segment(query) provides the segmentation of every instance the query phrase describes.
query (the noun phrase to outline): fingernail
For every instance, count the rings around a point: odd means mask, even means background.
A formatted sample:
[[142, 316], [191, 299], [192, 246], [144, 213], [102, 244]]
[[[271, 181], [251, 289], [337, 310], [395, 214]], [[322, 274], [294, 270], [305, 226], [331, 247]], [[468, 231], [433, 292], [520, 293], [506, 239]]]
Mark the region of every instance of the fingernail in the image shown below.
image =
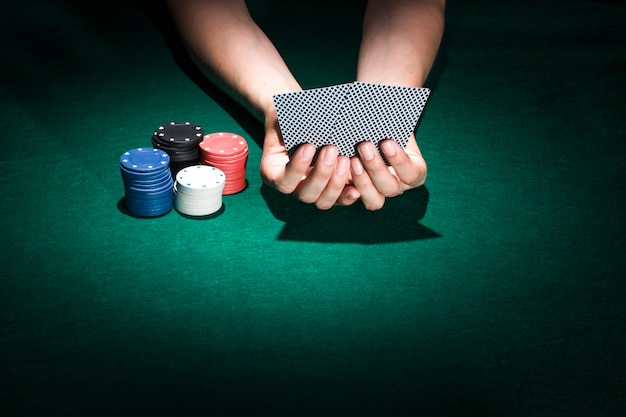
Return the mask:
[[372, 161], [370, 160], [374, 159], [374, 154], [370, 144], [368, 143], [363, 143], [359, 148], [360, 155], [367, 161]]
[[337, 148], [333, 147], [327, 147], [324, 151], [324, 155], [323, 160], [325, 164], [325, 165], [330, 166], [334, 164], [337, 158], [338, 152]]
[[394, 156], [396, 152], [395, 149], [395, 148], [391, 142], [392, 141], [384, 141], [381, 145], [385, 154], [388, 156]]
[[352, 158], [351, 161], [352, 170], [355, 175], [361, 175], [363, 172], [363, 167], [361, 163], [358, 158]]
[[316, 151], [315, 147], [311, 146], [304, 146], [304, 149], [301, 154], [301, 158], [304, 160], [310, 160], [313, 158]]
[[338, 175], [344, 175], [346, 172], [348, 168], [348, 166], [349, 160], [345, 158], [340, 158], [338, 161], [336, 171]]

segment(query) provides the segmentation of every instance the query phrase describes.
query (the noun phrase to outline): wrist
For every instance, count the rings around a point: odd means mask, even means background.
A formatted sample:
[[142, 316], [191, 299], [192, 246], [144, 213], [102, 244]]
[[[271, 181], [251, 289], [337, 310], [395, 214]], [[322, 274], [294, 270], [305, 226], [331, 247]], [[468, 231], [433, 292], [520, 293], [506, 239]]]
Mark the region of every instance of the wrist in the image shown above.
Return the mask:
[[264, 114], [263, 120], [265, 129], [266, 132], [270, 130], [276, 129], [278, 125], [278, 117], [275, 108], [273, 108], [273, 109], [265, 113]]
[[259, 105], [258, 105], [257, 109], [260, 115], [265, 122], [266, 126], [272, 125], [276, 122], [278, 118], [277, 113], [274, 102], [274, 96], [278, 94], [292, 93], [293, 92], [302, 91], [302, 88], [298, 85], [281, 89], [277, 88], [267, 93], [260, 97], [258, 101]]

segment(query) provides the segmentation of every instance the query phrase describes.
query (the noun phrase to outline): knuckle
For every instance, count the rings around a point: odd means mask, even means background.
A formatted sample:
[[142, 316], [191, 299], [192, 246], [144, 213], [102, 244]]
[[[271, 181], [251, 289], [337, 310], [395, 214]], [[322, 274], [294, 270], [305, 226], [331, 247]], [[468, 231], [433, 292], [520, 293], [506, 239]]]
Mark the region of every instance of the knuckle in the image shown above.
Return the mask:
[[262, 162], [261, 165], [259, 172], [262, 180], [265, 184], [273, 186], [273, 182], [270, 176], [269, 174], [268, 176], [268, 171], [264, 166]]
[[377, 199], [373, 201], [364, 202], [364, 205], [367, 210], [372, 211], [380, 210], [384, 206], [385, 200], [385, 198], [380, 198], [382, 199]]
[[340, 194], [343, 190], [346, 184], [342, 181], [337, 180], [335, 181], [331, 181], [327, 184], [326, 189], [328, 191], [332, 193], [333, 194]]
[[415, 172], [414, 173], [411, 177], [407, 179], [406, 184], [416, 187], [420, 186], [424, 184], [426, 179], [426, 171], [425, 169], [423, 170], [419, 170]]
[[323, 210], [328, 210], [334, 206], [333, 202], [325, 201], [318, 200], [315, 204], [318, 209]]
[[325, 182], [328, 182], [331, 178], [333, 174], [334, 171], [333, 171], [329, 169], [316, 169], [313, 176]]
[[276, 188], [280, 193], [285, 194], [292, 194], [296, 188], [292, 186], [291, 185], [280, 182], [277, 183], [274, 183], [274, 188]]
[[427, 177], [428, 172], [427, 167], [425, 164], [424, 166], [419, 179], [417, 183], [417, 186], [421, 186], [425, 184]]
[[406, 183], [410, 185], [415, 187], [423, 185], [425, 183], [427, 175], [427, 167], [426, 163], [422, 161], [422, 162], [417, 169], [412, 171], [410, 176], [407, 180]]
[[302, 202], [307, 204], [311, 204], [316, 202], [317, 198], [315, 195], [308, 193], [298, 193], [296, 196], [298, 200]]
[[426, 180], [426, 176], [424, 175], [421, 177], [414, 183], [415, 187], [419, 187], [425, 184]]
[[395, 186], [397, 187], [386, 187], [383, 189], [378, 191], [385, 197], [393, 197], [399, 194], [400, 192], [399, 187]]
[[392, 197], [397, 195], [401, 193], [402, 191], [401, 187], [398, 181], [394, 181], [393, 183], [387, 183], [380, 186], [378, 190], [384, 197]]

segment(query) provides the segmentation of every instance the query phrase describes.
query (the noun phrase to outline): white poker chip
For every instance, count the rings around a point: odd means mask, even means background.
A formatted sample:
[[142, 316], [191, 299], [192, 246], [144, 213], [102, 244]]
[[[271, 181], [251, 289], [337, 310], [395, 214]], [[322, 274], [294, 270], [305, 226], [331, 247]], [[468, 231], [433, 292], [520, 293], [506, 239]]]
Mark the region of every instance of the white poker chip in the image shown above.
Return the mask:
[[204, 165], [194, 165], [180, 170], [176, 175], [176, 181], [179, 186], [178, 190], [184, 190], [203, 191], [222, 186], [225, 182], [226, 178], [224, 172], [221, 170], [212, 166]]
[[212, 214], [218, 211], [222, 206], [222, 194], [226, 180], [226, 175], [220, 170], [214, 167], [206, 165], [194, 165], [181, 170], [176, 174], [174, 188], [174, 206], [176, 210], [183, 214], [191, 216], [204, 216]]

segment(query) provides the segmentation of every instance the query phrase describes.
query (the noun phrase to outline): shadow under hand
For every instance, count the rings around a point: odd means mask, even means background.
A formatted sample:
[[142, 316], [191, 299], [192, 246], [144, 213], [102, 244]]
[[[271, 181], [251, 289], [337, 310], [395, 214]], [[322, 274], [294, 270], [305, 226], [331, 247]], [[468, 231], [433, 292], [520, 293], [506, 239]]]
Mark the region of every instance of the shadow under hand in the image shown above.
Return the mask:
[[325, 211], [317, 208], [313, 205], [300, 202], [292, 196], [283, 194], [264, 184], [261, 189], [261, 193], [273, 215], [278, 219], [286, 223], [279, 236], [279, 240], [287, 240], [317, 242], [376, 244], [418, 240], [439, 237], [441, 235], [418, 223], [425, 216], [429, 195], [428, 190], [423, 186], [406, 192], [400, 196], [387, 199], [384, 207], [377, 211], [369, 211], [359, 202], [347, 207], [337, 206]]

